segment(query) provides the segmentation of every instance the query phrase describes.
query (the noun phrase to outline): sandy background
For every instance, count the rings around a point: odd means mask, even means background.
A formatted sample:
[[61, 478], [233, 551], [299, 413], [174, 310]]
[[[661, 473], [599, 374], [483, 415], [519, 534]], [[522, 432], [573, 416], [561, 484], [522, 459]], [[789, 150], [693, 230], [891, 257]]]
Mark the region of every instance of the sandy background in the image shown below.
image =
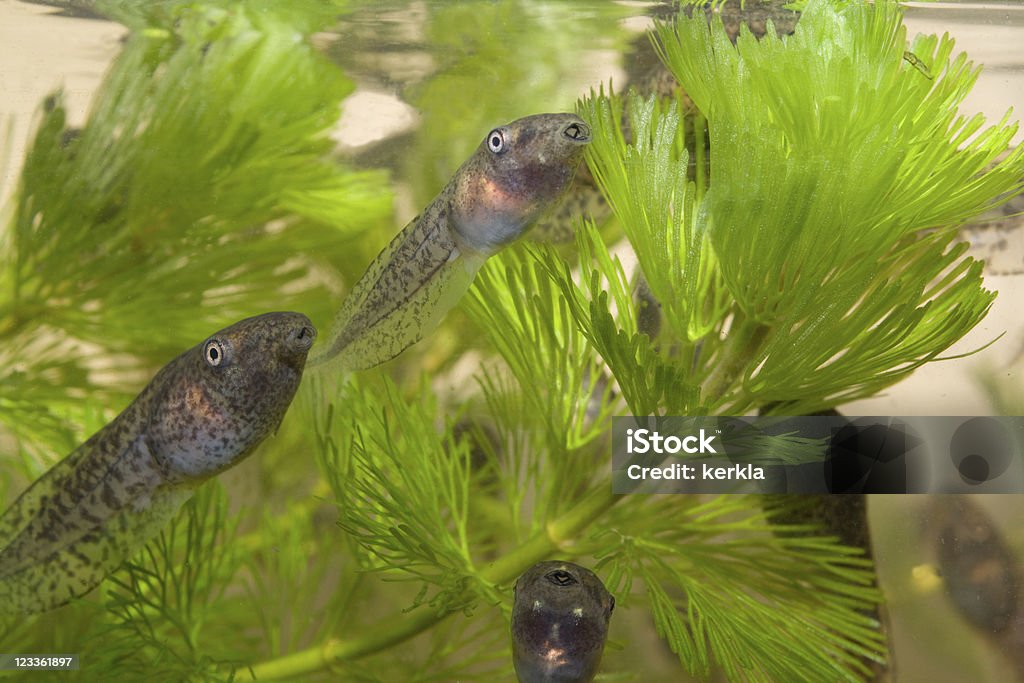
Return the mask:
[[110, 22], [61, 16], [54, 8], [17, 2], [13, 0], [0, 0], [0, 124], [5, 128], [14, 123], [9, 145], [0, 158], [4, 163], [0, 173], [0, 205], [14, 186], [39, 104], [47, 94], [58, 88], [63, 88], [68, 109], [70, 125], [75, 126], [84, 123], [92, 95], [106, 70], [120, 48], [120, 39], [126, 32], [125, 28]]

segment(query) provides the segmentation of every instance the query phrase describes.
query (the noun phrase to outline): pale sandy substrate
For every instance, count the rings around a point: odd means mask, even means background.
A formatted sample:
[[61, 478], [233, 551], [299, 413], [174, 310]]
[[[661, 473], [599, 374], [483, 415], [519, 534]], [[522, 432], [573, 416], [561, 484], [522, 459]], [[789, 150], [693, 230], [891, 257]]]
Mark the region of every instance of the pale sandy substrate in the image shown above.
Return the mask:
[[13, 128], [10, 145], [0, 159], [8, 162], [0, 170], [0, 207], [16, 182], [17, 174], [39, 105], [45, 96], [58, 88], [63, 88], [70, 125], [75, 126], [84, 123], [90, 100], [108, 66], [119, 50], [121, 37], [127, 33], [122, 26], [109, 22], [56, 16], [53, 8], [22, 3], [15, 0], [0, 0], [0, 123], [5, 129], [13, 118]]

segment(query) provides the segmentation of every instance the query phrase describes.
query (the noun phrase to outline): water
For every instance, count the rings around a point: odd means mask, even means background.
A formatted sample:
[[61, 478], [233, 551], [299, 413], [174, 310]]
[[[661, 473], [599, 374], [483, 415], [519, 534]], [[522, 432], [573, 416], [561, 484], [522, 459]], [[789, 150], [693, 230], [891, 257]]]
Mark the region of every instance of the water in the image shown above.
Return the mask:
[[[332, 30], [317, 34], [315, 43], [357, 83], [333, 134], [339, 156], [362, 168], [388, 168], [395, 195], [395, 217], [374, 240], [383, 241], [420, 210], [493, 124], [543, 110], [572, 110], [576, 98], [609, 79], [620, 85], [629, 79], [631, 44], [642, 38], [652, 3], [464, 2], [367, 3], [344, 16]], [[98, 83], [121, 48], [125, 28], [81, 11], [63, 11], [45, 5], [0, 0], [0, 118], [11, 130], [5, 169], [0, 177], [0, 201], [12, 193], [41, 101], [55, 87], [64, 86], [71, 126], [82, 125]], [[892, 634], [899, 680], [1008, 680], [1006, 664], [982, 637], [961, 622], [927, 576], [929, 544], [922, 540], [921, 523], [925, 501], [880, 497], [872, 501], [871, 516], [881, 579], [891, 599]], [[987, 320], [946, 354], [973, 350], [1006, 330], [1007, 336], [992, 348], [967, 360], [929, 365], [881, 396], [845, 407], [849, 414], [989, 414], [999, 411], [976, 377], [983, 371], [1019, 384], [1023, 335], [1019, 313], [1024, 286], [1018, 274], [1023, 240], [1018, 230], [1008, 232], [1009, 249], [999, 250], [999, 241], [983, 230], [974, 239], [1004, 264], [987, 282], [1001, 294]], [[910, 3], [906, 18], [909, 34], [948, 31], [984, 70], [965, 107], [997, 121], [1009, 107], [1024, 113], [1024, 9], [1020, 2]], [[636, 619], [629, 627], [650, 636], [645, 645], [611, 655], [619, 669], [644, 671], [643, 680], [679, 680], [672, 655], [657, 643], [649, 623]], [[1002, 497], [983, 500], [1020, 557], [1024, 546], [1013, 520], [1024, 514], [1021, 497]]]

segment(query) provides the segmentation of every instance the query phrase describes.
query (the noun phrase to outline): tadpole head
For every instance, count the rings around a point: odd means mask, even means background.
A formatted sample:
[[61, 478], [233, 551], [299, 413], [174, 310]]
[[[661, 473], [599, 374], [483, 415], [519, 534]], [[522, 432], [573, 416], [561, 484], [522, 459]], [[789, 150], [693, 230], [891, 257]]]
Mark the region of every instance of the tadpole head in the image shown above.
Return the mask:
[[464, 248], [489, 255], [518, 238], [555, 205], [570, 184], [591, 138], [590, 126], [573, 113], [559, 113], [528, 116], [491, 130], [473, 155], [456, 173], [449, 188], [451, 192], [450, 218], [458, 240]]
[[217, 332], [173, 361], [155, 378], [150, 421], [146, 431], [151, 450], [172, 477], [204, 479], [236, 464], [277, 429], [299, 386], [308, 352], [316, 338], [316, 329], [304, 314], [289, 312], [276, 312], [245, 319]]

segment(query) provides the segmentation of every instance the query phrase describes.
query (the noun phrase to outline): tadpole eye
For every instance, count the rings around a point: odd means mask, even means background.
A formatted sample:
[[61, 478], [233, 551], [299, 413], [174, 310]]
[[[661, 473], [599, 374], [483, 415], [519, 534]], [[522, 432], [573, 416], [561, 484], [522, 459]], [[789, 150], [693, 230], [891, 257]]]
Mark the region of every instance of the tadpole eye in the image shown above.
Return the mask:
[[225, 362], [226, 356], [226, 351], [223, 343], [215, 338], [207, 341], [204, 347], [204, 357], [209, 366], [216, 367]]
[[500, 129], [495, 129], [490, 132], [487, 137], [487, 144], [488, 148], [492, 153], [497, 154], [503, 152], [506, 147], [504, 132]]
[[564, 135], [568, 138], [573, 140], [585, 142], [589, 140], [590, 136], [589, 130], [587, 126], [581, 123], [572, 123], [564, 129]]

